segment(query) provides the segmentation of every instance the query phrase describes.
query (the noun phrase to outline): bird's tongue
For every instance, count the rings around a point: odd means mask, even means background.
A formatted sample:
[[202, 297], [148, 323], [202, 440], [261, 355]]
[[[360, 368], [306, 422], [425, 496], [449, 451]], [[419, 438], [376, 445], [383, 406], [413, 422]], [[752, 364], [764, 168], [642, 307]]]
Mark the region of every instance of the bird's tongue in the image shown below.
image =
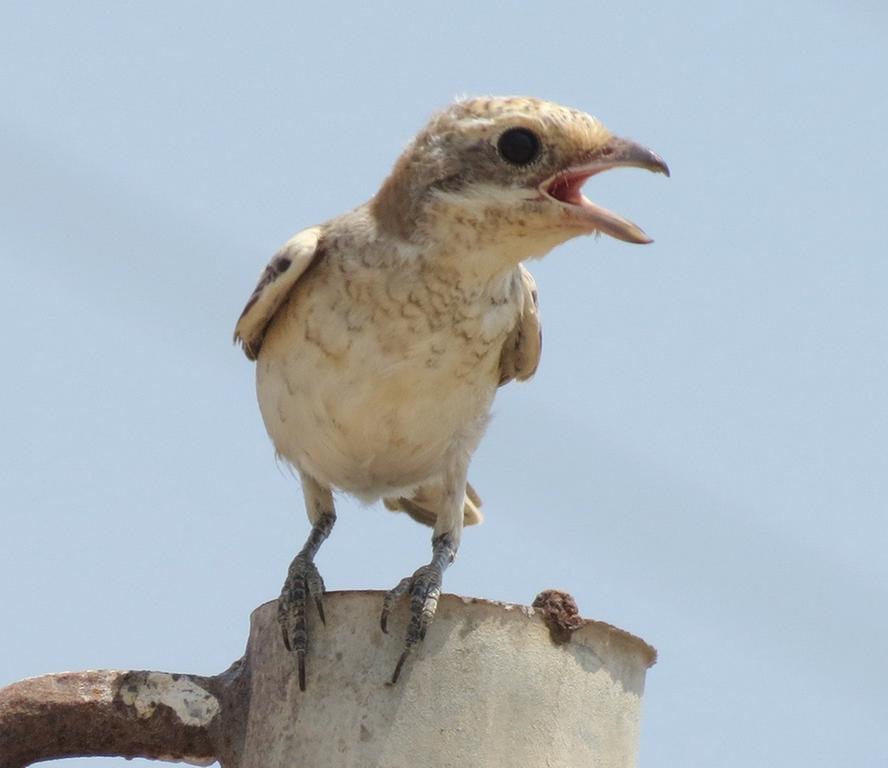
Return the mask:
[[581, 189], [587, 180], [591, 177], [592, 173], [586, 174], [579, 174], [572, 176], [566, 176], [558, 178], [549, 186], [548, 191], [551, 196], [567, 204], [581, 205], [583, 197]]

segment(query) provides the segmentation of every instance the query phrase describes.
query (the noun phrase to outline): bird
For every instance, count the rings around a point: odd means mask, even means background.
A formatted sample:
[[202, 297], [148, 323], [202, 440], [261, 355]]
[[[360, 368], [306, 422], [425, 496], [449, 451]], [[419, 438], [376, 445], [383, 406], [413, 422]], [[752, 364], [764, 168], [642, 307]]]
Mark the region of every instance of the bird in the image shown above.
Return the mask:
[[236, 324], [234, 338], [256, 367], [256, 388], [261, 415], [276, 452], [299, 476], [311, 529], [305, 543], [290, 564], [277, 606], [284, 646], [296, 655], [300, 690], [305, 690], [308, 647], [307, 609], [313, 602], [324, 625], [324, 582], [313, 560], [337, 521], [333, 493], [345, 493], [367, 503], [378, 501], [432, 528], [432, 557], [384, 595], [380, 620], [383, 633], [395, 604], [409, 597], [410, 616], [392, 685], [432, 624], [446, 569], [456, 558], [464, 526], [481, 522], [481, 500], [467, 478], [470, 460], [484, 432], [498, 387], [533, 377], [540, 360], [542, 341], [537, 286], [524, 264], [576, 236], [602, 233], [633, 244], [653, 242], [636, 224], [588, 200], [580, 189], [593, 175], [618, 167], [636, 167], [669, 176], [667, 164], [649, 148], [612, 134], [600, 120], [580, 110], [532, 97], [472, 97], [457, 100], [435, 114], [406, 147], [374, 197], [355, 209], [295, 234], [269, 261]]

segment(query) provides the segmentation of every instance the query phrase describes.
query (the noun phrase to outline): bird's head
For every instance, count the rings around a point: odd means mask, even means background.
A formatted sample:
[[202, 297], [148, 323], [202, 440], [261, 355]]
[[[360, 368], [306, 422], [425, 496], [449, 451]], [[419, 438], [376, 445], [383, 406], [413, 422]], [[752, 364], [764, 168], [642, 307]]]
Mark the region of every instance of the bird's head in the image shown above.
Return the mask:
[[475, 98], [459, 101], [433, 117], [402, 154], [392, 172], [370, 205], [382, 228], [407, 239], [418, 240], [437, 234], [474, 239], [474, 247], [498, 243], [518, 260], [541, 255], [559, 243], [581, 234], [603, 233], [634, 244], [651, 242], [644, 232], [632, 222], [591, 202], [581, 192], [582, 185], [593, 175], [615, 167], [638, 167], [668, 175], [668, 167], [657, 154], [631, 141], [613, 136], [598, 119], [580, 111], [533, 98]]

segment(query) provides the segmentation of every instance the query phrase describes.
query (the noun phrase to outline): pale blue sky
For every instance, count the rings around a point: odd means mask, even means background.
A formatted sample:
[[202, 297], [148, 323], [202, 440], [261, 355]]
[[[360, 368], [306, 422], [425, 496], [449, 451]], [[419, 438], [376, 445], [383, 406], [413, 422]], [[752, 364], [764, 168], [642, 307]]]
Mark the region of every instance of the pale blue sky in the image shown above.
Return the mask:
[[[888, 265], [884, 236], [888, 183], [888, 14], [883, 3], [550, 3], [439, 4], [292, 4], [6, 2], [0, 10], [0, 291], [6, 346], [0, 389], [0, 610], [0, 684], [44, 672], [95, 667], [142, 668], [216, 673], [242, 654], [250, 609], [275, 595], [307, 528], [297, 483], [277, 467], [255, 403], [252, 367], [229, 342], [234, 322], [265, 260], [291, 233], [359, 204], [374, 192], [404, 144], [432, 112], [460, 93], [530, 94], [595, 112], [616, 132], [646, 143], [668, 159], [672, 179], [629, 171], [594, 178], [586, 195], [638, 221], [657, 242], [643, 248], [603, 238], [575, 240], [532, 267], [539, 283], [545, 333], [543, 363], [533, 383], [505, 388], [470, 474], [485, 500], [486, 523], [467, 532], [458, 561], [446, 575], [446, 591], [526, 603], [547, 586], [572, 591], [585, 615], [620, 625], [658, 646], [662, 660], [648, 673], [640, 766], [885, 766], [888, 761], [888, 557]], [[329, 588], [387, 588], [428, 558], [428, 532], [405, 518], [340, 500], [340, 523], [318, 559]], [[124, 766], [131, 762], [92, 759], [80, 766]]]

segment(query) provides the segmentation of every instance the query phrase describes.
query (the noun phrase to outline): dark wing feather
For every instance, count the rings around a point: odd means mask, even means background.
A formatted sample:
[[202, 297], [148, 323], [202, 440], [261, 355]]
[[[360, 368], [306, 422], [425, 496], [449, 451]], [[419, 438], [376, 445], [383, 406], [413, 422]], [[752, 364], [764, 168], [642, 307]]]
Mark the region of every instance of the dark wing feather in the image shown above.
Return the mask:
[[234, 334], [234, 340], [242, 345], [245, 354], [251, 361], [256, 359], [269, 324], [295, 284], [317, 256], [320, 228], [315, 227], [304, 230], [293, 237], [278, 251], [265, 268], [237, 323]]

